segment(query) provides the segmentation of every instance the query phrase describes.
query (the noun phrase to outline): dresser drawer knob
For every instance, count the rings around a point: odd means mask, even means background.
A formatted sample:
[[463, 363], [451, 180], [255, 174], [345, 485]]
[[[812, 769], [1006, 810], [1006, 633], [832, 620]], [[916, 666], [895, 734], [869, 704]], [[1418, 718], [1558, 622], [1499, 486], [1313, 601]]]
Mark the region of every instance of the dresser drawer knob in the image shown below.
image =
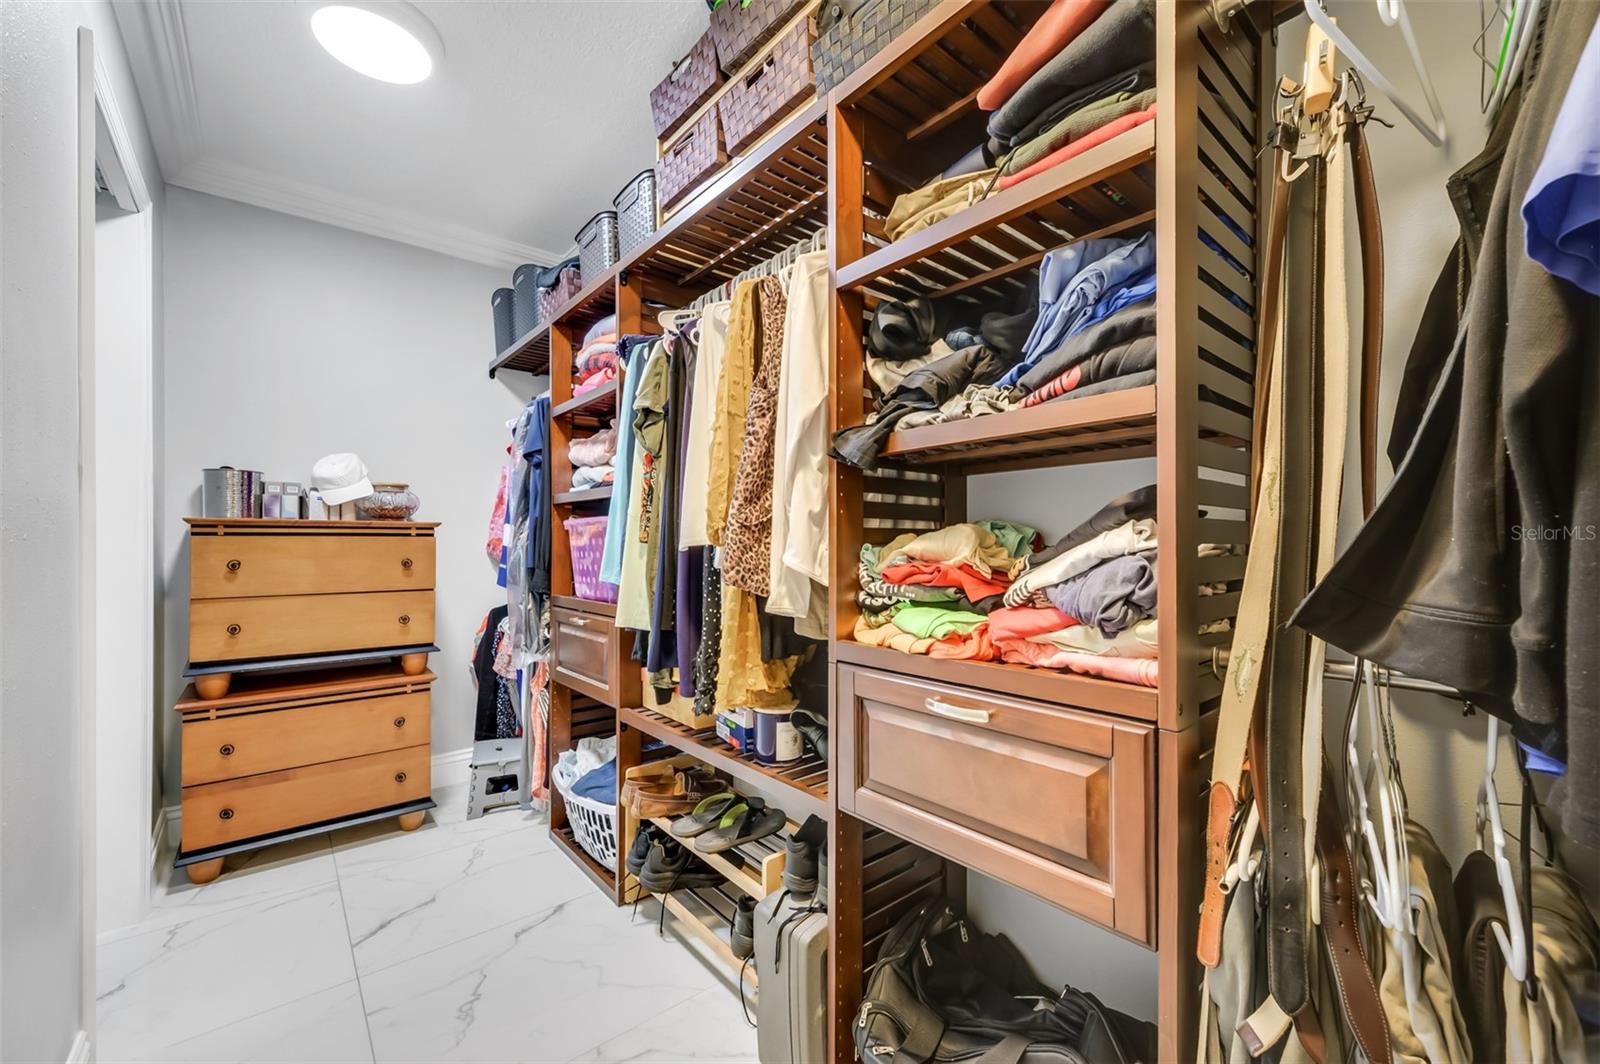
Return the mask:
[[412, 569], [414, 564], [411, 558], [407, 557], [402, 559], [401, 562], [402, 568], [408, 570]]
[[394, 777], [396, 783], [401, 784], [405, 783], [407, 779], [407, 773], [403, 771], [396, 773]]
[[242, 562], [238, 559], [230, 559], [226, 564], [226, 569], [230, 572], [238, 572], [242, 566]]
[[397, 729], [405, 727], [406, 719], [404, 716], [399, 716], [394, 719], [393, 724]]
[[224, 821], [231, 820], [234, 815], [234, 810], [230, 807], [225, 807], [219, 811], [219, 819]]
[[236, 637], [241, 634], [242, 630], [241, 626], [236, 623], [228, 625], [226, 629], [227, 634], [231, 637]]
[[235, 751], [235, 745], [230, 743], [225, 743], [219, 748], [219, 752], [222, 757], [229, 757], [233, 755]]
[[398, 619], [401, 625], [409, 625], [411, 619], [409, 614], [401, 614]]

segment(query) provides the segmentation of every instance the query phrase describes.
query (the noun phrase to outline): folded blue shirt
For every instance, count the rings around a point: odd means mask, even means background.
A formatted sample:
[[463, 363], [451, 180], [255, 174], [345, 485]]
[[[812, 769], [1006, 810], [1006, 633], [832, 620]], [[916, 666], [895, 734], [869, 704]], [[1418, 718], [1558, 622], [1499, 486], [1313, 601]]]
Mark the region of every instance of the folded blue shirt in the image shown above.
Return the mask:
[[1526, 254], [1553, 275], [1562, 278], [1593, 295], [1600, 295], [1600, 126], [1593, 114], [1595, 100], [1600, 97], [1600, 25], [1592, 32], [1570, 82], [1541, 159], [1521, 208], [1526, 230]]

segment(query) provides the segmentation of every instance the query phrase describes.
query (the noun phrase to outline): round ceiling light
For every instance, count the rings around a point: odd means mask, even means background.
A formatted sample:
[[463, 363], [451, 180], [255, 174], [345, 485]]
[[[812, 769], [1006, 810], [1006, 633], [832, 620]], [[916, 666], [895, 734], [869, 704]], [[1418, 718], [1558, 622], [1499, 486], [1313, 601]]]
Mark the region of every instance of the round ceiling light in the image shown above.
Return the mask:
[[321, 46], [338, 61], [362, 74], [380, 81], [397, 84], [415, 84], [428, 78], [442, 49], [436, 32], [428, 21], [409, 4], [397, 1], [364, 3], [359, 1], [318, 6], [310, 16], [312, 33]]

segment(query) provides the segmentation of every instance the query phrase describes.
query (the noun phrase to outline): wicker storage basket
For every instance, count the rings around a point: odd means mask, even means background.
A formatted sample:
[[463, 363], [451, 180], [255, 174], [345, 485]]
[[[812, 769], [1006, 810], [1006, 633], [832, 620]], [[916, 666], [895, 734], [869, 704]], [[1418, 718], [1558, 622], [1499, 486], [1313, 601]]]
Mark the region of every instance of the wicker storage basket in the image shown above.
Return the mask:
[[788, 114], [794, 106], [813, 95], [815, 90], [811, 67], [811, 46], [815, 33], [815, 19], [807, 18], [799, 21], [774, 46], [759, 65], [734, 80], [718, 102], [729, 153], [736, 155], [750, 146]]
[[538, 312], [537, 319], [540, 324], [554, 319], [555, 312], [582, 289], [582, 275], [578, 266], [570, 266], [560, 271], [558, 278], [552, 287], [539, 289], [537, 299]]
[[595, 215], [579, 230], [574, 239], [578, 248], [581, 276], [588, 281], [596, 280], [619, 260], [618, 226], [617, 213], [612, 210], [602, 210]]
[[822, 6], [818, 20], [818, 36], [812, 47], [812, 63], [818, 94], [825, 94], [879, 52], [891, 41], [904, 32], [936, 5], [937, 0], [828, 0]]
[[724, 148], [718, 108], [711, 108], [665, 152], [656, 165], [656, 188], [661, 206], [670, 206], [682, 199], [725, 165], [728, 157]]
[[673, 65], [671, 74], [650, 91], [650, 105], [657, 139], [664, 139], [679, 128], [691, 114], [711, 97], [724, 80], [724, 74], [718, 64], [713, 36], [709, 28], [685, 56]]
[[656, 176], [653, 169], [646, 169], [630, 180], [613, 200], [617, 218], [620, 255], [625, 258], [634, 250], [648, 242], [656, 228]]
[[711, 33], [715, 41], [717, 57], [722, 69], [729, 74], [735, 73], [760, 50], [804, 4], [807, 0], [724, 0], [711, 14]]
[[536, 328], [542, 322], [548, 319], [541, 311], [537, 281], [544, 268], [536, 264], [525, 264], [518, 267], [513, 273], [511, 326], [512, 338], [520, 338]]

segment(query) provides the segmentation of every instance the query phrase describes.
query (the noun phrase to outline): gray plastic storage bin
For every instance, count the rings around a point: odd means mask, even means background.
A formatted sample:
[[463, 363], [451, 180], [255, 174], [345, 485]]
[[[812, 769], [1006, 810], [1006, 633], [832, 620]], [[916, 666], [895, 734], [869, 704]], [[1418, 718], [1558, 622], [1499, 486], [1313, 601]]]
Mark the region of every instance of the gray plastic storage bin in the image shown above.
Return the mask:
[[618, 261], [619, 256], [617, 212], [610, 210], [599, 211], [574, 237], [579, 251], [580, 270], [584, 283], [588, 284], [597, 279]]
[[520, 339], [539, 325], [537, 285], [543, 268], [537, 264], [530, 263], [519, 266], [513, 274], [512, 340]]
[[495, 354], [498, 355], [510, 347], [513, 341], [518, 335], [514, 330], [513, 314], [514, 290], [509, 288], [496, 289], [491, 298], [495, 339]]
[[625, 257], [649, 241], [656, 228], [656, 201], [654, 168], [643, 171], [627, 183], [614, 199], [618, 226], [620, 255]]

